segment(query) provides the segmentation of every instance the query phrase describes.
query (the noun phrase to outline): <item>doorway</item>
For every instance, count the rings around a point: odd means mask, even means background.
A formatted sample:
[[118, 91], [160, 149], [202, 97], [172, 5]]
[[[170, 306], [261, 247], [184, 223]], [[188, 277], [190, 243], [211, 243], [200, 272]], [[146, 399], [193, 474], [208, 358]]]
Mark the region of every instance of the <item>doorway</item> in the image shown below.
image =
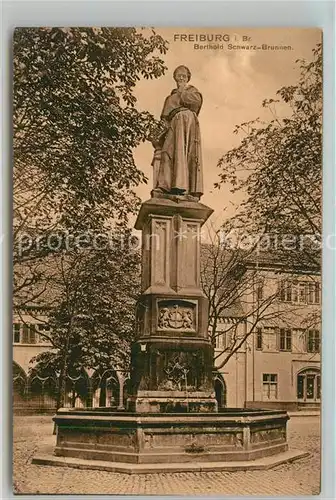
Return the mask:
[[216, 374], [214, 383], [216, 399], [218, 404], [218, 409], [225, 408], [227, 404], [226, 390], [226, 386], [225, 382], [223, 378], [220, 374]]
[[321, 396], [321, 383], [320, 370], [316, 369], [306, 369], [299, 372], [297, 376], [297, 398], [299, 403], [319, 403]]

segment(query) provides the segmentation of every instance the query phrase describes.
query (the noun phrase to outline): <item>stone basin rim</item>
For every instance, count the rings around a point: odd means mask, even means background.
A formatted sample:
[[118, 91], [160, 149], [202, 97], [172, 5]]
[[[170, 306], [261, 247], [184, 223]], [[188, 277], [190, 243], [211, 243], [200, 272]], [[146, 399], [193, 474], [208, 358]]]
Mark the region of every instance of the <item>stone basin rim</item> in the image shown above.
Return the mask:
[[216, 412], [172, 412], [166, 413], [134, 412], [130, 412], [123, 410], [112, 410], [107, 407], [101, 407], [99, 408], [86, 408], [82, 409], [66, 408], [61, 408], [56, 412], [55, 417], [62, 417], [62, 415], [87, 416], [103, 416], [123, 418], [144, 418], [148, 417], [153, 418], [185, 418], [189, 419], [197, 417], [200, 418], [218, 418], [222, 419], [226, 417], [248, 417], [252, 418], [261, 416], [278, 417], [285, 417], [289, 418], [287, 411], [283, 410], [269, 410], [257, 409], [249, 410], [244, 409], [224, 410]]

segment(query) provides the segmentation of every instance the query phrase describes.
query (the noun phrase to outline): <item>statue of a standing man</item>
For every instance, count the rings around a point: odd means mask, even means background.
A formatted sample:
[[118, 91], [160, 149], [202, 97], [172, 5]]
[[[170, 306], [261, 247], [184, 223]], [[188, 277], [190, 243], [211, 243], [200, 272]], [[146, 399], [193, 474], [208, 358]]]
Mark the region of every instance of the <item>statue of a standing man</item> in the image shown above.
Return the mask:
[[154, 188], [164, 193], [176, 194], [180, 195], [189, 194], [199, 199], [203, 192], [203, 183], [202, 160], [200, 131], [198, 117], [202, 104], [202, 94], [193, 86], [188, 84], [191, 77], [190, 70], [185, 66], [178, 66], [173, 73], [177, 86], [165, 100], [161, 116], [161, 122], [163, 126], [163, 131], [153, 143], [156, 150], [154, 157], [153, 164], [157, 163], [157, 171]]

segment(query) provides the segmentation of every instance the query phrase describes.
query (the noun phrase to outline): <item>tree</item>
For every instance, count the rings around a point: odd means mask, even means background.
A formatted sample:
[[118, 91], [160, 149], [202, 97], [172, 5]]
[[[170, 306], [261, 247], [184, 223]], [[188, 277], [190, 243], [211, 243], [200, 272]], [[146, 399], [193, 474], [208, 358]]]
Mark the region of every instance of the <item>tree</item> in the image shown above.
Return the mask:
[[[165, 68], [161, 55], [167, 51], [167, 43], [153, 31], [138, 31], [134, 28], [18, 28], [14, 32], [13, 99], [14, 202], [14, 268], [14, 290], [31, 289], [40, 280], [39, 272], [34, 272], [34, 263], [40, 264], [51, 251], [50, 238], [65, 231], [77, 236], [87, 231], [109, 230], [116, 222], [126, 227], [129, 214], [136, 212], [139, 202], [133, 188], [147, 179], [134, 163], [133, 149], [150, 135], [155, 122], [150, 113], [136, 109], [136, 99], [133, 92], [136, 84], [141, 78], [157, 78], [164, 74]], [[21, 265], [30, 262], [30, 276], [20, 274]], [[30, 237], [22, 244], [25, 233]]]
[[[214, 368], [218, 370], [224, 367], [232, 357], [236, 353], [243, 347], [262, 325], [279, 329], [279, 324], [293, 328], [308, 329], [307, 320], [316, 327], [316, 312], [310, 310], [308, 315], [306, 309], [299, 303], [288, 304], [279, 308], [282, 290], [287, 289], [293, 281], [297, 279], [297, 269], [293, 265], [292, 259], [286, 261], [281, 252], [259, 251], [257, 242], [253, 245], [243, 249], [226, 237], [230, 232], [230, 220], [224, 224], [226, 231], [220, 231], [209, 230], [208, 243], [201, 246], [201, 282], [203, 291], [209, 302], [209, 337], [215, 349]], [[276, 264], [277, 273], [265, 271], [272, 264]], [[304, 277], [315, 284], [316, 277], [313, 273]], [[223, 330], [220, 322], [224, 317], [228, 320]], [[283, 272], [279, 274], [281, 268]]]
[[[233, 133], [242, 135], [241, 143], [223, 155], [218, 162], [220, 179], [216, 185], [218, 189], [223, 183], [231, 183], [232, 192], [242, 191], [246, 197], [236, 218], [237, 227], [251, 234], [275, 233], [286, 239], [278, 248], [279, 252], [285, 244], [285, 250], [297, 248], [307, 261], [318, 266], [320, 258], [322, 185], [322, 45], [318, 44], [313, 53], [313, 58], [311, 62], [299, 60], [301, 73], [297, 84], [280, 88], [277, 93], [278, 100], [272, 99], [264, 100], [262, 106], [270, 111], [270, 120], [264, 123], [259, 119], [237, 125]], [[285, 117], [281, 117], [277, 111], [279, 102], [286, 106], [287, 112]]]
[[140, 274], [139, 270], [140, 260], [139, 251], [131, 249], [130, 232], [126, 231], [123, 239], [115, 242], [103, 251], [90, 248], [81, 249], [53, 256], [52, 265], [56, 269], [53, 292], [57, 295], [57, 305], [51, 309], [47, 322], [50, 329], [43, 336], [50, 342], [52, 349], [39, 354], [31, 360], [33, 371], [43, 374], [59, 373], [59, 390], [57, 406], [61, 406], [64, 400], [67, 377], [71, 374], [78, 373], [83, 369], [105, 370], [113, 368], [128, 370], [129, 366], [130, 345], [134, 338], [135, 324], [135, 307], [140, 285]]
[[148, 112], [137, 109], [134, 88], [140, 78], [157, 78], [164, 74], [165, 66], [161, 57], [167, 50], [167, 43], [152, 30], [137, 30], [133, 28], [24, 28], [14, 31], [14, 93], [13, 97], [14, 197], [14, 308], [19, 313], [22, 306], [38, 301], [49, 309], [48, 330], [38, 333], [51, 343], [52, 349], [36, 357], [34, 370], [43, 373], [56, 371], [59, 375], [58, 407], [63, 400], [67, 375], [82, 368], [101, 368], [113, 366], [127, 366], [129, 347], [134, 331], [133, 324], [138, 278], [138, 254], [117, 245], [98, 250], [94, 244], [99, 236], [120, 241], [118, 237], [129, 239], [128, 216], [137, 210], [140, 201], [133, 189], [147, 179], [134, 163], [133, 150], [140, 142], [150, 137], [156, 122]]

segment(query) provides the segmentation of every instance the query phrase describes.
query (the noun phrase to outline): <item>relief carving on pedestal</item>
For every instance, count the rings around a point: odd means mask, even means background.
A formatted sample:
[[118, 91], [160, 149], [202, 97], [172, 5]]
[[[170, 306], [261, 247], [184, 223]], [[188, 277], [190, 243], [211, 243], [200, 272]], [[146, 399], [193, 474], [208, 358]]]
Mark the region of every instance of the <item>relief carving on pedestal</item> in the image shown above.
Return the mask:
[[159, 386], [159, 390], [182, 390], [194, 391], [199, 389], [199, 384], [198, 379], [202, 377], [202, 369], [204, 362], [202, 352], [175, 352], [170, 353], [168, 352], [162, 353], [165, 359], [163, 373], [163, 377]]
[[186, 330], [194, 331], [195, 329], [196, 318], [195, 315], [195, 305], [179, 304], [176, 303], [171, 305], [166, 303], [159, 306], [158, 317], [158, 328], [161, 329]]

